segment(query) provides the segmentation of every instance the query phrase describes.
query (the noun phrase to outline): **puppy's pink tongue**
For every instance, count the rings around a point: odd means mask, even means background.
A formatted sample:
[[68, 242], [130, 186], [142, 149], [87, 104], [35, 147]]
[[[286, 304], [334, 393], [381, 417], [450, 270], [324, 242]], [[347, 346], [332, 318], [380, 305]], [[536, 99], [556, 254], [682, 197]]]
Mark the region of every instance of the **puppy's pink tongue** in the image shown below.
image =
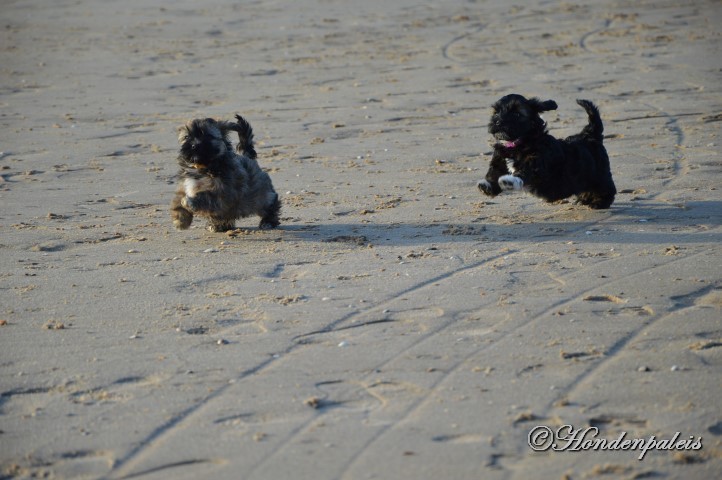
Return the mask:
[[506, 141], [503, 145], [507, 148], [514, 148], [519, 144], [520, 140], [518, 138], [517, 140], [511, 141]]

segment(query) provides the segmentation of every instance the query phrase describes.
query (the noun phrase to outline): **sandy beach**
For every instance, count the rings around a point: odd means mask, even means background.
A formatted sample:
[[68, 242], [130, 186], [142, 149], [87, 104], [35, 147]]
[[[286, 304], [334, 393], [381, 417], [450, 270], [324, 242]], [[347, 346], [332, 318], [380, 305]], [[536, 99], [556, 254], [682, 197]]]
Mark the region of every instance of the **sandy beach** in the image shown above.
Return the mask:
[[[0, 10], [0, 478], [103, 479], [555, 479], [660, 478], [709, 479], [722, 477], [722, 211], [720, 141], [722, 114], [722, 4], [717, 1], [585, 0], [581, 2], [434, 1], [177, 1], [7, 0]], [[488, 168], [491, 150], [487, 127], [492, 103], [509, 92], [555, 100], [560, 108], [544, 115], [553, 136], [576, 134], [587, 122], [577, 98], [591, 99], [600, 109], [618, 197], [610, 210], [597, 211], [569, 202], [549, 204], [522, 192], [485, 197], [475, 187]], [[242, 219], [229, 233], [210, 233], [198, 219], [188, 231], [175, 231], [168, 211], [177, 172], [177, 128], [193, 117], [231, 119], [238, 112], [254, 127], [259, 163], [271, 176], [283, 203], [280, 229], [259, 231], [257, 218]], [[558, 444], [530, 445], [546, 431], [560, 437], [567, 426], [595, 439], [644, 439], [649, 450]]]

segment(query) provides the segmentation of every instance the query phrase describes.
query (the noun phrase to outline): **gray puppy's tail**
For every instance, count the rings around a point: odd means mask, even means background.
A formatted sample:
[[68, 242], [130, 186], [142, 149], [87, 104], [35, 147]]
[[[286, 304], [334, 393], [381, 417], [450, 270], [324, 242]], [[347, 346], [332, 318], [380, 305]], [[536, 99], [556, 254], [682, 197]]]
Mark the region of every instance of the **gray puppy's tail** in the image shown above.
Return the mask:
[[584, 108], [588, 115], [589, 121], [588, 125], [582, 130], [581, 135], [597, 141], [602, 142], [603, 138], [603, 125], [598, 108], [589, 100], [578, 99], [577, 103]]
[[236, 147], [236, 150], [240, 153], [252, 159], [256, 159], [257, 155], [254, 147], [253, 138], [253, 131], [251, 125], [240, 115], [236, 114], [235, 116], [237, 120], [232, 129], [237, 132], [239, 137], [239, 142]]

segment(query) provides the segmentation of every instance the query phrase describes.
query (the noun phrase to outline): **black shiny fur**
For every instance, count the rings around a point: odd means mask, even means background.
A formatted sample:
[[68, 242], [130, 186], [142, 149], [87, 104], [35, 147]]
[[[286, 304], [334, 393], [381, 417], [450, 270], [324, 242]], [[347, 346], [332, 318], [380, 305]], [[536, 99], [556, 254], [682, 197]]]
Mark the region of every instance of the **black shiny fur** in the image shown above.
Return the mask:
[[612, 177], [608, 155], [603, 144], [603, 126], [597, 106], [587, 100], [577, 100], [578, 104], [584, 108], [590, 120], [580, 133], [564, 139], [556, 139], [547, 132], [546, 124], [540, 116], [542, 112], [556, 109], [557, 105], [553, 100], [541, 101], [535, 97], [529, 99], [517, 94], [511, 94], [503, 97], [492, 106], [493, 110], [488, 129], [496, 141], [489, 169], [484, 180], [479, 181], [477, 185], [481, 192], [490, 196], [496, 196], [504, 190], [526, 190], [550, 203], [576, 195], [577, 202], [595, 209], [607, 209], [614, 202], [616, 190]]

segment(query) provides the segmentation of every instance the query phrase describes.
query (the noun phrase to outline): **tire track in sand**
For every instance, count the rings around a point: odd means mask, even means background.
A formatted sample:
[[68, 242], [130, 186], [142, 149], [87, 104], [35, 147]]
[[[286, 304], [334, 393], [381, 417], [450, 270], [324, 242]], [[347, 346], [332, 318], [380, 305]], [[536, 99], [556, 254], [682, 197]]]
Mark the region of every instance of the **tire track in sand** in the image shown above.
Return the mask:
[[169, 420], [155, 429], [133, 449], [125, 455], [115, 461], [109, 474], [109, 478], [125, 478], [132, 475], [132, 469], [139, 462], [160, 443], [203, 408], [225, 394], [227, 390], [247, 377], [260, 373], [276, 362], [286, 357], [305, 344], [297, 340], [322, 333], [329, 333], [339, 326], [360, 316], [372, 314], [376, 312], [400, 297], [411, 294], [436, 283], [446, 280], [466, 271], [478, 268], [513, 252], [506, 250], [503, 252], [468, 265], [463, 265], [453, 270], [425, 280], [394, 294], [368, 309], [353, 311], [329, 323], [320, 329], [292, 338], [290, 346], [276, 356], [272, 356], [250, 368], [245, 370], [239, 375], [235, 377], [235, 382], [226, 384], [174, 416]]
[[[582, 301], [584, 297], [596, 291], [602, 290], [622, 281], [627, 281], [631, 277], [643, 276], [652, 270], [657, 270], [660, 266], [646, 267], [636, 271], [623, 278], [601, 283], [579, 291], [572, 297], [553, 304], [526, 320], [517, 322], [487, 345], [471, 352], [459, 361], [440, 378], [433, 385], [426, 395], [418, 400], [394, 423], [380, 429], [354, 457], [350, 459], [339, 478], [354, 477], [351, 473], [355, 466], [369, 449], [385, 435], [397, 427], [431, 402], [434, 395], [443, 385], [449, 379], [473, 358], [486, 351], [496, 348], [503, 348], [500, 344], [506, 339], [518, 333], [532, 324], [545, 318], [552, 312], [570, 304]], [[648, 320], [621, 338], [611, 346], [609, 350], [612, 354], [594, 363], [580, 375], [573, 379], [571, 384], [565, 388], [557, 390], [563, 395], [572, 389], [586, 378], [590, 376], [608, 361], [612, 360], [625, 346], [643, 330], [649, 327], [654, 321]], [[696, 255], [672, 260], [665, 264], [664, 267], [669, 267], [681, 261], [695, 257], [708, 254], [708, 252], [701, 252]], [[560, 399], [558, 395], [546, 405], [545, 414]]]
[[[577, 296], [557, 302], [547, 307], [543, 312], [528, 320], [524, 320], [508, 318], [489, 326], [489, 331], [504, 330], [501, 334], [490, 333], [487, 337], [492, 345], [514, 334], [521, 328], [545, 316], [551, 311], [578, 300], [589, 292], [613, 283], [609, 282], [581, 291]], [[394, 355], [377, 364], [371, 371], [382, 371], [388, 366], [400, 358], [406, 356], [408, 352], [421, 345], [436, 338], [439, 334], [468, 317], [471, 311], [461, 311], [451, 319], [442, 323], [431, 329], [416, 341], [408, 345]], [[302, 425], [294, 429], [292, 433], [284, 440], [278, 448], [271, 452], [255, 465], [247, 474], [247, 478], [251, 478], [275, 457], [282, 456], [285, 449], [290, 448], [298, 437], [309, 431], [314, 423], [319, 421], [319, 416], [313, 416]], [[473, 351], [459, 360], [445, 375], [434, 382], [425, 396], [412, 403], [399, 419], [395, 420], [393, 425], [408, 417], [428, 399], [448, 377], [460, 368], [466, 362], [485, 349], [481, 348]], [[419, 284], [389, 299], [382, 304], [375, 306], [370, 310], [376, 310], [388, 306], [393, 300], [443, 280], [450, 280], [457, 274], [467, 270], [474, 269], [500, 257], [496, 256], [483, 261], [463, 267], [443, 276]], [[349, 327], [337, 328], [344, 321], [350, 319], [341, 319], [333, 324], [335, 329], [321, 329], [295, 338], [300, 340], [309, 336], [336, 332]], [[371, 438], [363, 448], [352, 457], [346, 465], [346, 469], [378, 438], [383, 435], [383, 431]], [[608, 219], [606, 218], [578, 225], [570, 234], [585, 230]], [[374, 373], [370, 373], [363, 378], [354, 380], [353, 384], [369, 385]], [[494, 304], [497, 300], [491, 300], [472, 311], [483, 310]], [[513, 252], [505, 252], [504, 255], [511, 255]], [[599, 263], [589, 267], [597, 268]]]

